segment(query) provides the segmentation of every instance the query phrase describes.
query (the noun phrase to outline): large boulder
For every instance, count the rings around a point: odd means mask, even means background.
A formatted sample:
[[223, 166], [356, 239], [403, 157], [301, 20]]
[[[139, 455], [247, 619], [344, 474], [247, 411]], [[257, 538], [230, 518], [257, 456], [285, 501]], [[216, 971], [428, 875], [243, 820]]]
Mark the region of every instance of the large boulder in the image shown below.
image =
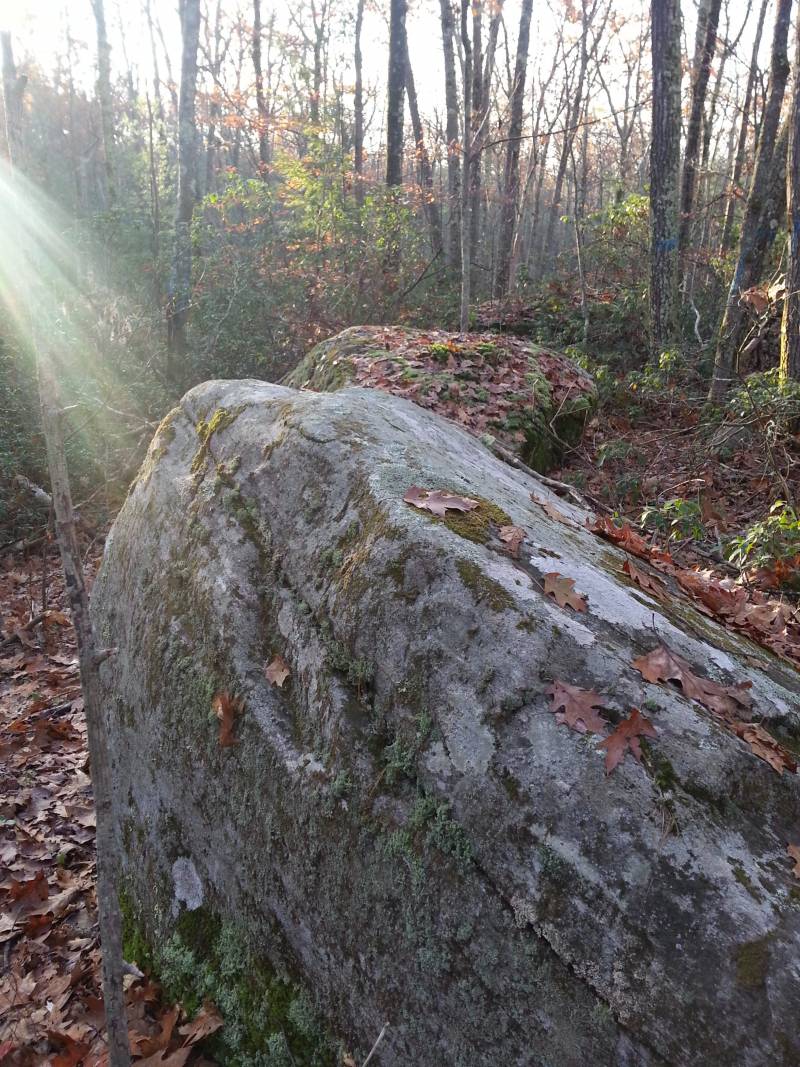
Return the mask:
[[283, 379], [283, 385], [329, 392], [350, 384], [376, 388], [407, 399], [447, 417], [488, 442], [494, 440], [543, 473], [557, 462], [566, 448], [579, 442], [588, 416], [596, 404], [596, 390], [590, 375], [565, 355], [513, 337], [489, 333], [475, 333], [464, 336], [434, 329], [424, 330], [393, 326], [353, 326], [313, 347], [299, 365]]
[[[320, 395], [252, 381], [206, 383], [192, 390], [162, 425], [109, 539], [93, 595], [93, 616], [103, 641], [120, 651], [101, 667], [115, 778], [115, 807], [128, 957], [153, 968], [190, 1011], [211, 997], [226, 1019], [213, 1052], [221, 1063], [251, 1065], [360, 1063], [388, 1022], [372, 1064], [424, 1067], [657, 1067], [774, 1067], [800, 1063], [800, 894], [786, 846], [800, 842], [800, 791], [788, 757], [770, 767], [769, 733], [792, 745], [800, 735], [796, 673], [760, 648], [721, 628], [673, 591], [657, 599], [622, 573], [625, 554], [586, 531], [580, 511], [551, 498], [547, 512], [530, 496], [549, 497], [540, 483], [494, 458], [474, 436], [405, 400], [358, 388]], [[584, 714], [607, 719], [606, 735], [637, 706], [653, 725], [638, 763], [631, 752], [608, 774], [600, 735], [572, 729], [553, 713], [553, 681], [599, 693]], [[631, 664], [664, 642], [707, 687], [693, 688], [718, 715], [667, 684], [648, 682]], [[471, 499], [479, 506], [438, 516], [403, 500], [412, 485]], [[725, 722], [730, 703], [763, 726], [751, 745]], [[542, 589], [551, 571], [576, 581], [556, 586], [576, 607], [562, 607]], [[515, 557], [507, 525], [527, 532]]]

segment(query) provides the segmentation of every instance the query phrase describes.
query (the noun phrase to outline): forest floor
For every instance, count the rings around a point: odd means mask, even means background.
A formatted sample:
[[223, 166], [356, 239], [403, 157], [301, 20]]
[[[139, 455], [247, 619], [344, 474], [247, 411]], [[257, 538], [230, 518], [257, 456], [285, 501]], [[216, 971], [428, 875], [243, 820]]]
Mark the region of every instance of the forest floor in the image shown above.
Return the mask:
[[[0, 931], [0, 1064], [4, 1067], [103, 1065], [105, 1054], [94, 882], [94, 817], [75, 643], [67, 611], [57, 551], [50, 541], [26, 554], [0, 555]], [[754, 449], [748, 443], [720, 455], [709, 448], [699, 404], [673, 397], [634, 411], [603, 412], [592, 419], [580, 444], [553, 475], [576, 486], [597, 509], [631, 525], [610, 537], [633, 554], [653, 564], [670, 551], [670, 573], [700, 600], [702, 609], [760, 639], [742, 620], [755, 611], [764, 644], [796, 663], [800, 658], [795, 602], [772, 588], [769, 574], [745, 586], [743, 595], [721, 553], [721, 539], [764, 515], [777, 496], [800, 492], [795, 465], [778, 462], [768, 448]], [[191, 1027], [182, 1026], [178, 1009], [165, 1004], [155, 984], [132, 973], [125, 978], [133, 1050], [140, 1066], [179, 1067], [198, 1055]], [[645, 502], [674, 498], [697, 501], [696, 529], [668, 543], [637, 526]], [[102, 537], [95, 537], [86, 547], [86, 567], [91, 576], [99, 564]], [[743, 599], [732, 616], [723, 602], [730, 592]]]

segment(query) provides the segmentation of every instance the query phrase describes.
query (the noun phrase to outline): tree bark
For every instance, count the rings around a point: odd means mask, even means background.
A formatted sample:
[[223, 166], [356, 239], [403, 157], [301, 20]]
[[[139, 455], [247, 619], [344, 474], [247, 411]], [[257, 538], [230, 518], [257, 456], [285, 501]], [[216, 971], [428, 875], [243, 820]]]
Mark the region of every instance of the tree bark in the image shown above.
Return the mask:
[[793, 75], [791, 111], [789, 122], [789, 138], [786, 191], [787, 210], [788, 256], [783, 314], [781, 329], [780, 370], [781, 380], [800, 380], [800, 23], [796, 26], [795, 59]]
[[178, 117], [178, 178], [174, 251], [167, 316], [168, 361], [167, 376], [171, 381], [177, 381], [183, 368], [176, 365], [182, 362], [188, 351], [187, 334], [191, 285], [192, 250], [191, 243], [191, 220], [197, 193], [197, 137], [195, 116], [198, 48], [200, 21], [200, 0], [181, 0], [182, 57]]
[[740, 184], [745, 162], [749, 130], [750, 111], [754, 94], [758, 63], [758, 57], [768, 1], [762, 0], [754, 41], [742, 112], [741, 124], [737, 146], [721, 241], [721, 251], [729, 251], [733, 246], [733, 227], [735, 215], [738, 189]]
[[652, 120], [652, 138], [650, 164], [651, 235], [651, 280], [650, 295], [651, 351], [655, 358], [675, 340], [677, 332], [677, 315], [676, 298], [681, 112], [681, 20], [679, 0], [652, 0], [651, 23], [653, 75]]
[[265, 99], [261, 55], [261, 39], [262, 33], [261, 10], [261, 0], [253, 0], [253, 31], [252, 54], [255, 78], [255, 85], [258, 122], [259, 163], [263, 172], [269, 163], [269, 141], [267, 109]]
[[354, 54], [355, 78], [354, 107], [354, 149], [355, 195], [356, 203], [359, 209], [363, 207], [365, 194], [364, 183], [364, 107], [363, 84], [363, 61], [361, 45], [365, 0], [357, 0], [355, 27]]
[[703, 38], [692, 79], [691, 102], [681, 184], [680, 211], [678, 238], [679, 256], [683, 257], [689, 244], [695, 195], [697, 167], [700, 149], [703, 117], [708, 84], [717, 41], [717, 31], [721, 4], [721, 0], [710, 0], [705, 15], [703, 26]]
[[22, 148], [22, 113], [24, 93], [27, 82], [27, 76], [18, 74], [14, 59], [11, 34], [4, 30], [0, 35], [0, 46], [2, 54], [3, 101], [4, 105], [6, 156], [10, 163], [14, 164]]
[[123, 987], [122, 925], [117, 891], [114, 859], [115, 847], [112, 807], [113, 781], [103, 713], [104, 705], [100, 692], [99, 672], [101, 659], [89, 613], [89, 604], [75, 524], [62, 425], [63, 414], [58, 403], [56, 385], [46, 361], [37, 350], [40, 404], [50, 477], [57, 538], [63, 566], [66, 588], [78, 649], [79, 669], [86, 721], [92, 785], [96, 814], [97, 894], [99, 928], [102, 951], [102, 976], [110, 1067], [128, 1067], [130, 1060], [127, 1019]]
[[766, 247], [773, 233], [769, 224], [776, 210], [770, 192], [770, 178], [775, 162], [776, 138], [789, 70], [787, 46], [792, 0], [778, 0], [771, 52], [770, 79], [753, 176], [744, 216], [736, 263], [720, 328], [709, 399], [718, 403], [730, 386], [746, 322], [745, 310], [739, 303], [740, 294], [758, 282]]
[[104, 0], [92, 0], [92, 5], [96, 27], [98, 58], [97, 94], [100, 108], [104, 166], [106, 182], [106, 192], [108, 207], [113, 208], [116, 202], [116, 194], [114, 160], [114, 134], [113, 105], [111, 91], [110, 64], [110, 47], [108, 39], [105, 19]]
[[532, 8], [532, 0], [522, 0], [513, 84], [510, 102], [510, 116], [499, 226], [498, 267], [495, 279], [495, 298], [502, 298], [507, 294], [513, 282], [511, 267], [512, 253], [519, 189], [520, 138], [521, 140]]
[[387, 137], [387, 158], [386, 185], [390, 187], [402, 185], [403, 153], [404, 101], [406, 81], [405, 67], [406, 63], [405, 32], [406, 0], [391, 0], [388, 80]]
[[466, 334], [469, 327], [469, 317], [471, 286], [470, 237], [470, 198], [469, 179], [472, 133], [472, 47], [469, 35], [468, 20], [470, 0], [461, 0], [460, 29], [463, 57], [463, 121], [461, 195], [461, 286], [459, 326], [461, 334]]
[[423, 128], [419, 110], [414, 78], [409, 56], [407, 39], [404, 26], [405, 64], [406, 90], [415, 142], [418, 181], [423, 199], [423, 209], [428, 226], [432, 250], [434, 254], [441, 253], [443, 246], [442, 226], [440, 210], [435, 198], [433, 172], [425, 141]]
[[459, 270], [461, 254], [460, 220], [461, 154], [459, 150], [460, 139], [459, 128], [459, 108], [454, 49], [455, 22], [450, 0], [440, 0], [440, 6], [445, 83], [447, 157], [448, 183], [448, 215], [446, 252], [449, 266], [455, 270]]

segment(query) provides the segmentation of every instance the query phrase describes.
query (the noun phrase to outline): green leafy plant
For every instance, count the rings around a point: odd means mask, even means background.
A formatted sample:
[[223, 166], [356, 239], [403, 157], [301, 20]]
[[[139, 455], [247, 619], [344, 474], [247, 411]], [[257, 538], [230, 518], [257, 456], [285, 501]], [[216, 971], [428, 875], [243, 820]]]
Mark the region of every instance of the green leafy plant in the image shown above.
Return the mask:
[[796, 509], [784, 501], [778, 500], [772, 506], [766, 518], [750, 526], [741, 536], [731, 539], [727, 547], [728, 561], [741, 568], [756, 567], [773, 569], [782, 584], [796, 584], [798, 580], [796, 566], [786, 567], [789, 563], [794, 564], [800, 557], [800, 517]]
[[652, 505], [643, 509], [640, 520], [643, 525], [666, 536], [668, 540], [689, 538], [700, 540], [704, 535], [700, 506], [697, 501], [680, 498], [676, 498], [659, 505]]

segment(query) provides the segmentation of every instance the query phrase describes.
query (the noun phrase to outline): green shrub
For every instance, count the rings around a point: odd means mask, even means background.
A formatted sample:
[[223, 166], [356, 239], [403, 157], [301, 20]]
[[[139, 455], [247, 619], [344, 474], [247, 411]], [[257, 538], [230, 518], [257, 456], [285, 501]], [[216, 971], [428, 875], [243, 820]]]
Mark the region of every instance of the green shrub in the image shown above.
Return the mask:
[[797, 571], [795, 566], [788, 567], [784, 565], [794, 563], [800, 556], [800, 517], [794, 507], [779, 499], [772, 506], [766, 518], [750, 526], [741, 536], [731, 539], [727, 547], [728, 561], [741, 568], [757, 567], [773, 569], [784, 584], [798, 584]]
[[641, 524], [665, 536], [670, 540], [690, 538], [700, 540], [704, 535], [700, 506], [697, 501], [680, 498], [676, 498], [659, 505], [648, 506], [641, 513]]

